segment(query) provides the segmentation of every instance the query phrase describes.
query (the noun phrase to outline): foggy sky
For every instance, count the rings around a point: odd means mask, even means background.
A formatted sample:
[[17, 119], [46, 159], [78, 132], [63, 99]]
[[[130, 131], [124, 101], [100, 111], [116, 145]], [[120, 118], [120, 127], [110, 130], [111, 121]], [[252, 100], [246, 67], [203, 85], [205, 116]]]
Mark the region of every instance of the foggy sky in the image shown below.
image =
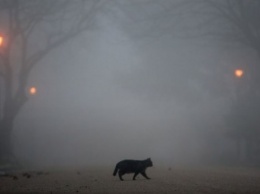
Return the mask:
[[[28, 84], [38, 87], [38, 93], [30, 99], [21, 112], [15, 123], [14, 140], [16, 153], [23, 161], [30, 164], [51, 166], [56, 165], [110, 165], [122, 159], [144, 159], [150, 156], [155, 164], [162, 164], [171, 165], [188, 162], [199, 162], [207, 151], [209, 144], [206, 138], [209, 134], [220, 138], [220, 134], [224, 129], [223, 116], [228, 109], [233, 84], [228, 75], [232, 76], [232, 69], [225, 64], [231, 61], [219, 48], [199, 46], [196, 41], [188, 40], [182, 40], [163, 34], [155, 39], [136, 39], [117, 23], [106, 17], [98, 17], [99, 27], [80, 36], [49, 55], [33, 72]], [[215, 146], [221, 145], [222, 141], [218, 140]]]

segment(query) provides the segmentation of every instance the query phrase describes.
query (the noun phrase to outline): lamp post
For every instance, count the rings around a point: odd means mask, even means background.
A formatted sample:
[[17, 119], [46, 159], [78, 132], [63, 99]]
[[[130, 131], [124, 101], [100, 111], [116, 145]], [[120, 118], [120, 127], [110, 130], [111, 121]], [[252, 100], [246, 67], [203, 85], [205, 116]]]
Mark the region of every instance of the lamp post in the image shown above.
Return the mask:
[[[2, 83], [0, 80], [0, 120], [2, 116]], [[2, 47], [4, 39], [3, 36], [0, 35], [0, 49]], [[1, 75], [0, 77], [1, 79]]]
[[243, 86], [242, 79], [244, 76], [244, 70], [240, 68], [241, 69], [235, 69], [234, 71], [234, 75], [236, 80], [235, 81], [236, 85], [235, 89], [236, 87], [235, 95], [237, 99], [241, 94], [239, 93], [243, 92], [241, 90], [242, 85], [241, 87], [242, 84]]
[[[236, 99], [236, 107], [237, 107], [241, 107], [242, 105], [242, 110], [239, 108], [238, 113], [239, 115], [243, 109], [245, 101], [244, 101], [245, 96], [244, 95], [245, 89], [244, 85], [245, 87], [244, 79], [241, 79], [245, 77], [244, 72], [244, 70], [242, 69], [236, 69], [234, 70], [234, 74], [236, 81], [236, 89], [235, 93]], [[243, 130], [245, 129], [241, 129], [241, 123], [243, 118], [243, 116], [241, 119], [240, 115], [238, 118], [240, 120], [235, 122], [239, 122], [239, 126], [240, 126], [237, 130], [238, 130], [236, 136], [237, 134], [237, 140], [236, 144], [237, 148], [237, 157], [238, 161], [244, 161], [246, 157], [246, 151], [245, 142], [243, 136]]]

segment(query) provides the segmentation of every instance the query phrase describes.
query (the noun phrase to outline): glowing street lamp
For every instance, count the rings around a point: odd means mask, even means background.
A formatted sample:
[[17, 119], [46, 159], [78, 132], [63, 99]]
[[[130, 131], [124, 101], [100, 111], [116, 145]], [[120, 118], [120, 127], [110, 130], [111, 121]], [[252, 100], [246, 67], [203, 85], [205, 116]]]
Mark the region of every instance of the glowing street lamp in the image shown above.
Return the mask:
[[241, 78], [243, 76], [244, 72], [242, 69], [236, 69], [234, 72], [234, 73], [237, 78]]
[[0, 46], [4, 45], [3, 44], [3, 40], [4, 40], [2, 36], [0, 36]]
[[37, 91], [36, 87], [31, 87], [29, 90], [29, 92], [31, 95], [35, 95], [37, 92]]

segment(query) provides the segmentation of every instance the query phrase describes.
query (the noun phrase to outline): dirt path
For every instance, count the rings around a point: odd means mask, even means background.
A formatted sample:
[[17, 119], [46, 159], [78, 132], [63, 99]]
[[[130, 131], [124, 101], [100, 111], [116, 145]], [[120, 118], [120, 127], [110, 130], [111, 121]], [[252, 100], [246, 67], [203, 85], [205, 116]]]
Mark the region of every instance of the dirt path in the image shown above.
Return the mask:
[[162, 169], [154, 168], [148, 169], [147, 174], [153, 179], [149, 180], [146, 180], [139, 175], [136, 181], [131, 181], [132, 175], [124, 175], [125, 180], [124, 182], [120, 181], [118, 177], [113, 177], [112, 174], [113, 167], [109, 168], [96, 168], [76, 170], [69, 170], [34, 172], [26, 172], [29, 174], [24, 174], [24, 172], [15, 173], [12, 177], [0, 177], [0, 194], [17, 193], [28, 193], [41, 194], [46, 193], [50, 194], [73, 193], [89, 193], [93, 194], [100, 193], [116, 193], [120, 194], [145, 193], [153, 194], [174, 193], [184, 194], [197, 193], [214, 193], [218, 194], [227, 193], [233, 194], [244, 193], [251, 193], [260, 194], [260, 171], [252, 169], [220, 169], [212, 168], [194, 169], [174, 168], [170, 170], [161, 168]]

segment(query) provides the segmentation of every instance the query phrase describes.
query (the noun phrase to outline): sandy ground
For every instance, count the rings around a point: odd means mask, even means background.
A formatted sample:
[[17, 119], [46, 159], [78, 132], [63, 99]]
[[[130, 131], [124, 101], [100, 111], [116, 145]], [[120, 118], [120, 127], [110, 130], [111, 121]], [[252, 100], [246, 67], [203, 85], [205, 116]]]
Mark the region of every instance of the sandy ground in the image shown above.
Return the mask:
[[108, 168], [98, 167], [90, 168], [67, 170], [53, 170], [35, 171], [17, 172], [7, 177], [0, 176], [0, 194], [17, 193], [28, 193], [41, 194], [46, 193], [50, 194], [75, 193], [116, 193], [120, 194], [147, 193], [151, 194], [156, 193], [160, 194], [167, 193], [171, 194], [172, 193], [188, 194], [197, 193], [214, 193], [218, 194], [227, 193], [233, 194], [244, 193], [248, 194], [251, 193], [260, 194], [260, 169], [226, 168], [182, 168], [162, 168], [154, 167], [147, 169], [147, 174], [153, 179], [149, 180], [145, 180], [142, 176], [138, 175], [137, 181], [132, 181], [132, 174], [126, 175], [124, 177], [125, 181], [120, 181], [118, 177], [113, 177], [112, 175], [113, 167]]

